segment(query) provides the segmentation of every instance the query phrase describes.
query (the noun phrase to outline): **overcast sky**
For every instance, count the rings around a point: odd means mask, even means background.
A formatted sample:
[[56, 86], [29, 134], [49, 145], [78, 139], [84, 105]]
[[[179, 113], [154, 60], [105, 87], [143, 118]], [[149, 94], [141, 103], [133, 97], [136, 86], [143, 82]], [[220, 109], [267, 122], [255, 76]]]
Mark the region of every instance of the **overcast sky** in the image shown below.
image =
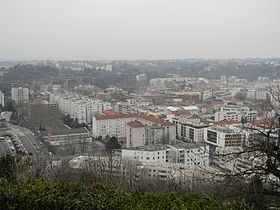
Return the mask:
[[22, 60], [35, 59], [100, 60], [121, 59], [146, 59], [203, 58], [225, 58], [264, 57], [280, 57], [280, 0], [0, 0], [0, 60], [10, 59], [8, 60], [18, 59]]

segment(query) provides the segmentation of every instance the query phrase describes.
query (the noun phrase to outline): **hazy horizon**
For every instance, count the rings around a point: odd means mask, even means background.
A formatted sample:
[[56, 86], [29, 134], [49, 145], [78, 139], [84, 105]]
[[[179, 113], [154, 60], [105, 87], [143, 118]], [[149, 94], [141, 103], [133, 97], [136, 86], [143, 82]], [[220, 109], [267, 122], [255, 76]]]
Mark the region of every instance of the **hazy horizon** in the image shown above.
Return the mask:
[[245, 1], [239, 0], [190, 0], [186, 1], [178, 0], [136, 0], [132, 1], [126, 0], [115, 1], [111, 0], [62, 0], [58, 1], [28, 0], [19, 1], [15, 0], [0, 1], [0, 24], [1, 28], [0, 43], [0, 60], [43, 60], [47, 59], [56, 60], [152, 60], [175, 59], [206, 59], [280, 58], [280, 31], [279, 27], [280, 23], [280, 0], [249, 0]]

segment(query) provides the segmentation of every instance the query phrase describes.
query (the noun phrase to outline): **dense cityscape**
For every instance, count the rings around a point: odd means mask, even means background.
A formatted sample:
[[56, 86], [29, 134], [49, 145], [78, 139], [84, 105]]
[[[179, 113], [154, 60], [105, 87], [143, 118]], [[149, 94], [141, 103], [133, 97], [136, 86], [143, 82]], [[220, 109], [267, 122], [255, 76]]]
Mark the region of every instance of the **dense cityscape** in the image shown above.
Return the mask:
[[[86, 174], [119, 187], [117, 181], [125, 189], [141, 189], [145, 191], [163, 191], [171, 186], [183, 190], [194, 190], [203, 189], [224, 182], [224, 177], [229, 176], [241, 178], [247, 183], [260, 172], [262, 179], [269, 188], [279, 181], [277, 161], [267, 165], [269, 159], [273, 160], [273, 149], [268, 151], [262, 144], [278, 145], [279, 88], [280, 80], [279, 74], [280, 60], [275, 59], [213, 60], [183, 60], [135, 61], [92, 62], [88, 61], [51, 61], [1, 62], [1, 140], [0, 147], [1, 156], [9, 155], [18, 156], [35, 164], [37, 172], [44, 176], [68, 176], [68, 180], [77, 181]], [[239, 76], [225, 71], [229, 67], [241, 70]], [[199, 69], [192, 73], [190, 67]], [[34, 172], [34, 167], [27, 170]], [[117, 78], [128, 78], [123, 81]], [[190, 71], [190, 77], [185, 76]]]
[[192, 210], [280, 210], [280, 30], [280, 0], [186, 0], [80, 0], [42, 0], [0, 1], [0, 210]]

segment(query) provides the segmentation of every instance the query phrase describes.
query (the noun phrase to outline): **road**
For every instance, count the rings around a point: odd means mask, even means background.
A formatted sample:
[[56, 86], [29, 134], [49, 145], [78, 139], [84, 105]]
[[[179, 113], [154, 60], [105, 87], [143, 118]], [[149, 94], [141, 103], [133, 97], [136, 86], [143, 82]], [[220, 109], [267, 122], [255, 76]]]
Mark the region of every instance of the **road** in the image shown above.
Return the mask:
[[11, 129], [7, 132], [17, 136], [20, 143], [21, 144], [23, 145], [23, 148], [36, 157], [39, 153], [40, 155], [42, 151], [45, 151], [45, 149], [42, 143], [40, 143], [40, 142], [30, 130], [26, 129], [26, 128], [11, 124], [8, 124], [8, 127]]

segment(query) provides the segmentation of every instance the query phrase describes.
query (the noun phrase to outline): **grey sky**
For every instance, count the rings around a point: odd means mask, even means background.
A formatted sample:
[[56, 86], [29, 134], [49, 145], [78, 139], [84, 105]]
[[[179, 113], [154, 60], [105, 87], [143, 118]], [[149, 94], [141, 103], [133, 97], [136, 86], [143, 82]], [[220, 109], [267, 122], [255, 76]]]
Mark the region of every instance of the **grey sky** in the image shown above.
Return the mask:
[[76, 60], [93, 59], [139, 59], [194, 58], [200, 57], [211, 58], [252, 57], [280, 57], [280, 0], [275, 0], [0, 0], [0, 59], [71, 59]]

